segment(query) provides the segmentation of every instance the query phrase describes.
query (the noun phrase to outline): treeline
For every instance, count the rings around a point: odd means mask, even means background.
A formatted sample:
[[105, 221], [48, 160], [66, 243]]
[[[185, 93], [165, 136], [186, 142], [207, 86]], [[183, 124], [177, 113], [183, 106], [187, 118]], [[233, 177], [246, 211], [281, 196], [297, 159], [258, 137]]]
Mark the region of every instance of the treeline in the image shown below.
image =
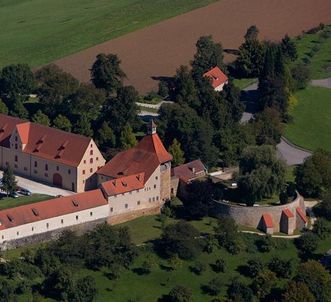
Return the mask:
[[71, 75], [63, 71], [54, 65], [45, 66], [34, 73], [30, 70], [29, 66], [24, 64], [11, 65], [3, 68], [0, 73], [0, 112], [48, 126], [53, 126], [62, 130], [93, 137], [97, 142], [102, 151], [107, 152], [117, 148], [124, 149], [128, 148], [136, 143], [133, 131], [139, 131], [142, 125], [137, 116], [138, 109], [136, 102], [139, 98], [138, 92], [131, 86], [123, 86], [123, 80], [126, 76], [120, 67], [120, 61], [116, 55], [109, 55], [99, 54], [91, 70], [92, 84], [81, 83]]
[[41, 301], [46, 298], [51, 298], [58, 301], [85, 302], [93, 301], [97, 294], [97, 291], [95, 279], [87, 274], [77, 274], [85, 269], [104, 271], [106, 276], [111, 280], [117, 278], [121, 270], [129, 268], [133, 261], [137, 255], [136, 247], [132, 244], [127, 228], [113, 228], [105, 224], [99, 226], [94, 230], [80, 237], [71, 231], [64, 232], [59, 239], [40, 247], [35, 251], [28, 249], [22, 252], [21, 257], [0, 262], [0, 301], [16, 301], [23, 294], [27, 301]]

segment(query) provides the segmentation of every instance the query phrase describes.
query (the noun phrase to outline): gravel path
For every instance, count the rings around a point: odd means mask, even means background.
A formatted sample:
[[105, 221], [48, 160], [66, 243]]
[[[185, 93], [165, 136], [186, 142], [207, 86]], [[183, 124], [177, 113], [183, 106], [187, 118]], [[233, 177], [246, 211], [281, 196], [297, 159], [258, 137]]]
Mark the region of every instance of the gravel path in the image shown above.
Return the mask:
[[320, 87], [329, 88], [331, 89], [331, 78], [327, 78], [325, 79], [321, 79], [313, 80], [311, 81], [311, 85], [314, 86]]

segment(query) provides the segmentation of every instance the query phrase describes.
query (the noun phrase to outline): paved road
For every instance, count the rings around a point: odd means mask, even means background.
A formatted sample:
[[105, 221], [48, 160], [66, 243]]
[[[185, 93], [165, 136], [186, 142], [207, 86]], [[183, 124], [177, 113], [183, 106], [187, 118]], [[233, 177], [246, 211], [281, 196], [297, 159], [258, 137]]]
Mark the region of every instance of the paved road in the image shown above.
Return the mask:
[[[28, 189], [32, 193], [44, 194], [54, 196], [60, 195], [65, 196], [67, 196], [75, 194], [74, 192], [70, 191], [44, 184], [42, 184], [38, 182], [18, 176], [16, 176], [16, 181], [17, 179], [18, 186]], [[0, 173], [1, 178], [3, 173], [1, 170]]]
[[288, 143], [283, 139], [281, 139], [281, 142], [276, 146], [279, 156], [284, 159], [288, 166], [289, 165], [298, 165], [303, 163], [305, 159], [311, 155], [311, 152], [304, 151], [303, 149], [297, 148], [295, 146]]
[[329, 88], [331, 89], [331, 78], [328, 78], [324, 79], [312, 80], [311, 83], [312, 86], [322, 87]]
[[158, 109], [160, 108], [162, 104], [172, 104], [175, 102], [169, 101], [162, 101], [156, 104], [152, 104], [137, 102], [135, 103], [139, 106], [145, 107], [147, 108]]

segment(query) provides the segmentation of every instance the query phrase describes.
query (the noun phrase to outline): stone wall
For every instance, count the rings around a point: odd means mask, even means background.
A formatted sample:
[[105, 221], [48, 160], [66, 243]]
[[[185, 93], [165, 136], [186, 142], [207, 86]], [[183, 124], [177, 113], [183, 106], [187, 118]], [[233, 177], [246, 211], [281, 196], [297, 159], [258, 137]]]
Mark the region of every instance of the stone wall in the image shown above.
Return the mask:
[[274, 232], [279, 232], [280, 228], [280, 223], [283, 210], [287, 208], [291, 210], [295, 217], [297, 217], [296, 212], [296, 208], [300, 207], [305, 214], [305, 209], [304, 200], [302, 196], [298, 195], [296, 199], [290, 203], [284, 205], [270, 206], [258, 206], [250, 207], [238, 205], [222, 201], [215, 201], [215, 205], [213, 215], [217, 217], [223, 215], [232, 217], [238, 224], [256, 228], [261, 228], [261, 218], [264, 213], [270, 214], [272, 218], [274, 227]]
[[160, 166], [161, 172], [160, 181], [161, 179], [160, 186], [161, 184], [160, 193], [160, 197], [162, 201], [166, 201], [170, 199], [171, 197], [171, 164], [169, 163], [167, 163]]
[[3, 250], [13, 249], [22, 246], [40, 242], [45, 242], [59, 238], [62, 233], [66, 230], [70, 230], [76, 232], [80, 235], [84, 233], [94, 229], [98, 225], [102, 223], [107, 223], [106, 218], [97, 220], [68, 227], [61, 228], [47, 232], [34, 235], [13, 240], [7, 241], [0, 245], [0, 249]]

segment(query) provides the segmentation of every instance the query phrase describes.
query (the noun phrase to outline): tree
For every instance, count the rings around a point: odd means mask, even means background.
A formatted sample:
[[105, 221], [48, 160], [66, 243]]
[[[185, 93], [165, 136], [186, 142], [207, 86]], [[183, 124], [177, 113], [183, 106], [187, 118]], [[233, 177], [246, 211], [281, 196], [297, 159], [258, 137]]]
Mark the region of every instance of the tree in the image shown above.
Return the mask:
[[10, 115], [18, 117], [22, 119], [27, 119], [29, 116], [29, 114], [23, 103], [24, 101], [24, 97], [20, 95], [16, 94], [14, 94], [10, 96], [8, 101], [10, 105]]
[[264, 270], [257, 275], [253, 282], [252, 287], [255, 293], [259, 299], [262, 299], [268, 295], [276, 284], [277, 280], [275, 273], [274, 273], [269, 270]]
[[50, 120], [46, 114], [45, 114], [39, 109], [32, 117], [32, 121], [39, 124], [47, 126], [50, 126]]
[[255, 202], [260, 200], [265, 197], [270, 197], [276, 192], [280, 191], [284, 185], [285, 169], [285, 165], [281, 160], [277, 158], [275, 150], [270, 146], [252, 146], [245, 149], [239, 163], [240, 170], [238, 182], [238, 185], [242, 195], [245, 199], [248, 206], [252, 206]]
[[116, 145], [116, 138], [113, 131], [112, 130], [109, 125], [106, 121], [104, 121], [101, 126], [101, 127], [98, 131], [98, 142], [102, 149], [104, 149], [107, 147], [115, 147]]
[[292, 281], [287, 284], [287, 285], [283, 294], [283, 298], [284, 302], [315, 302], [315, 299], [313, 295], [305, 283]]
[[319, 238], [324, 239], [328, 237], [331, 232], [331, 228], [328, 223], [324, 218], [320, 218], [316, 220], [313, 226], [313, 233], [315, 233]]
[[315, 206], [314, 211], [317, 214], [322, 217], [326, 218], [327, 220], [331, 220], [331, 191], [330, 189], [325, 193], [323, 195], [322, 202]]
[[292, 273], [292, 263], [290, 260], [288, 261], [280, 259], [278, 256], [274, 256], [270, 261], [268, 266], [270, 270], [276, 273], [277, 277], [280, 278], [290, 278]]
[[82, 114], [76, 123], [74, 128], [74, 132], [88, 137], [92, 137], [93, 136], [93, 132], [89, 118], [85, 114]]
[[256, 259], [251, 259], [247, 262], [246, 269], [248, 276], [252, 278], [256, 277], [258, 274], [264, 270], [264, 265], [261, 259], [259, 258], [254, 258]]
[[292, 82], [292, 90], [294, 91], [306, 88], [309, 83], [311, 79], [311, 72], [309, 66], [302, 64], [298, 64], [291, 68], [291, 73], [293, 81]]
[[60, 114], [53, 120], [53, 125], [57, 128], [67, 132], [71, 132], [71, 130], [72, 126], [70, 121], [69, 120], [69, 119], [64, 116]]
[[241, 282], [236, 279], [233, 279], [228, 288], [227, 293], [228, 296], [231, 301], [242, 302], [253, 302], [254, 300], [254, 296], [252, 291], [248, 286]]
[[8, 108], [4, 102], [2, 102], [4, 101], [0, 99], [0, 113], [3, 114], [8, 115], [8, 111], [9, 112]]
[[305, 196], [310, 197], [318, 197], [322, 195], [331, 185], [331, 153], [327, 151], [319, 149], [314, 152], [313, 155], [305, 159], [303, 165], [297, 167], [295, 171], [295, 178], [298, 190]]
[[9, 165], [7, 165], [4, 169], [2, 181], [2, 189], [8, 194], [6, 195], [12, 194], [16, 191], [17, 187], [17, 183], [14, 173], [13, 175], [13, 171]]
[[70, 98], [68, 104], [68, 108], [67, 108], [71, 115], [80, 116], [83, 112], [89, 121], [96, 120], [99, 116], [101, 109], [105, 102], [106, 97], [104, 91], [100, 89], [96, 89], [93, 85], [89, 84], [81, 84], [78, 89]]
[[296, 245], [299, 251], [305, 255], [305, 256], [309, 256], [316, 250], [318, 243], [318, 238], [315, 234], [311, 232], [306, 232], [308, 233], [305, 233], [301, 236], [295, 240]]
[[326, 302], [331, 300], [331, 290], [330, 292], [331, 284], [331, 276], [327, 270], [317, 261], [310, 260], [306, 262], [299, 265], [297, 274], [296, 278], [297, 282], [302, 282], [307, 285], [310, 291], [314, 296], [317, 301], [322, 302]]
[[108, 93], [112, 94], [116, 92], [120, 88], [121, 88], [123, 84], [123, 80], [126, 76], [120, 66], [121, 61], [119, 59], [116, 54], [100, 54], [96, 56], [96, 60], [93, 65], [91, 71], [91, 77], [92, 81], [96, 88], [101, 88], [105, 89]]
[[240, 234], [238, 232], [238, 227], [234, 220], [232, 218], [228, 217], [224, 216], [226, 217], [221, 217], [219, 221], [218, 220], [218, 224], [214, 229], [215, 238], [218, 240], [219, 245], [225, 248], [232, 254], [237, 254], [242, 248], [242, 243]]
[[30, 68], [27, 64], [17, 64], [15, 65], [10, 65], [3, 68], [0, 73], [0, 95], [10, 95], [14, 94], [25, 95], [32, 93], [36, 86], [35, 78]]
[[121, 147], [125, 150], [129, 149], [133, 147], [137, 144], [137, 141], [132, 129], [128, 124], [127, 127], [126, 125], [121, 133], [120, 140]]
[[80, 86], [78, 80], [73, 77], [72, 75], [61, 70], [58, 66], [53, 64], [40, 68], [36, 73], [36, 78], [39, 86], [37, 92], [41, 103], [44, 107], [43, 110], [48, 116], [53, 118], [60, 114], [68, 114], [68, 105], [70, 102], [70, 97], [77, 91]]
[[258, 40], [258, 36], [259, 30], [255, 25], [248, 28], [245, 36], [245, 40], [243, 44], [239, 48], [239, 54], [235, 63], [236, 69], [238, 76], [243, 77], [256, 77], [260, 75], [261, 69], [263, 65], [264, 55], [264, 45]]
[[168, 299], [169, 297], [169, 302], [190, 302], [192, 299], [192, 290], [188, 288], [183, 286], [178, 285], [171, 289], [170, 293], [169, 291]]
[[97, 292], [96, 285], [94, 278], [90, 276], [87, 276], [80, 279], [78, 279], [75, 283], [75, 287], [71, 301], [76, 302], [92, 302], [96, 296]]
[[176, 140], [178, 139], [174, 139], [172, 143], [169, 147], [169, 153], [172, 155], [173, 159], [172, 161], [174, 167], [182, 164], [185, 162], [184, 153], [181, 149], [181, 144]]
[[266, 108], [261, 112], [257, 113], [252, 123], [256, 137], [256, 143], [259, 145], [277, 145], [280, 141], [283, 131], [283, 125], [282, 127], [280, 116], [278, 111], [272, 108]]
[[217, 277], [212, 279], [204, 286], [204, 291], [210, 295], [215, 296], [217, 296], [221, 291], [222, 282], [221, 282], [220, 278]]
[[0, 279], [0, 302], [6, 302], [15, 300], [14, 294], [14, 290], [15, 290], [11, 284], [5, 279]]
[[212, 36], [203, 36], [198, 39], [196, 46], [196, 53], [192, 62], [191, 63], [193, 69], [193, 73], [196, 75], [202, 76], [202, 74], [214, 67], [218, 66], [221, 70], [225, 71], [225, 66], [223, 62], [223, 49], [221, 44], [213, 42]]
[[294, 42], [292, 41], [288, 35], [285, 35], [281, 42], [281, 48], [284, 55], [287, 59], [291, 61], [295, 61], [296, 60], [298, 56], [296, 46]]
[[181, 221], [180, 222], [166, 226], [162, 233], [161, 237], [158, 244], [158, 248], [165, 256], [170, 257], [178, 256], [181, 259], [194, 259], [202, 250], [201, 241], [196, 238], [200, 235], [198, 230], [188, 223], [189, 222]]
[[139, 100], [139, 95], [135, 88], [131, 86], [124, 86], [126, 87], [119, 88], [116, 96], [109, 97], [105, 103], [102, 114], [100, 120], [101, 122], [108, 121], [109, 125], [114, 132], [116, 137], [120, 135], [126, 125], [130, 125], [132, 128], [137, 122], [137, 118], [138, 108], [136, 104]]

